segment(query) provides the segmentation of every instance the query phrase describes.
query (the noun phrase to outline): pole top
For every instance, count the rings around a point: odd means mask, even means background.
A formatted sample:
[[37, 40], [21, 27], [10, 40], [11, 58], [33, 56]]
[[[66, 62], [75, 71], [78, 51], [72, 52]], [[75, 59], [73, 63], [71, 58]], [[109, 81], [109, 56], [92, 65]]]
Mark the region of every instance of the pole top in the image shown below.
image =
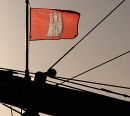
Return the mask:
[[29, 0], [25, 0], [26, 5], [27, 4], [30, 4]]

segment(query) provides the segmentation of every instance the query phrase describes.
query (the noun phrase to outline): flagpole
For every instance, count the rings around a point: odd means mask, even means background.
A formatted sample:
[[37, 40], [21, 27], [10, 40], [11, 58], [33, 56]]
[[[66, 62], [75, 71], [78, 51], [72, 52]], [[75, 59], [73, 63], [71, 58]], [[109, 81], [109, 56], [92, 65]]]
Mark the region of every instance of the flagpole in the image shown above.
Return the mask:
[[26, 65], [25, 74], [25, 78], [26, 80], [30, 80], [29, 71], [29, 0], [27, 0], [25, 1], [26, 5]]

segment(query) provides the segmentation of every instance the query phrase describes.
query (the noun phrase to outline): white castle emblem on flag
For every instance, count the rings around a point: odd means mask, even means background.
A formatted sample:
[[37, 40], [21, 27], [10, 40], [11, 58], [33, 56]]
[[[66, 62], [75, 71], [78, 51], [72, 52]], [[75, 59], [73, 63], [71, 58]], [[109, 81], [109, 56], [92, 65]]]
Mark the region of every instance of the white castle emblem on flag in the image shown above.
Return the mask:
[[60, 12], [54, 11], [55, 12], [50, 11], [49, 17], [50, 17], [49, 27], [48, 31], [47, 36], [60, 36], [62, 31], [62, 26], [63, 28], [62, 23], [63, 25], [62, 21], [62, 17]]

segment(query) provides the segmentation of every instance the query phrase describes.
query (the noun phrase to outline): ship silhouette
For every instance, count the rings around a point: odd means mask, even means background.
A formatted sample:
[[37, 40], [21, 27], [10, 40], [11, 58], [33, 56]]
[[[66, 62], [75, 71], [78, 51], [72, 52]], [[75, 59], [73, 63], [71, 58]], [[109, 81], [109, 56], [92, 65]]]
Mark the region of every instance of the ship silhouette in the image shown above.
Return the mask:
[[61, 115], [59, 116], [66, 115], [88, 115], [96, 113], [97, 115], [104, 114], [104, 112], [110, 115], [121, 113], [122, 114], [128, 114], [130, 111], [130, 102], [107, 96], [102, 95], [87, 91], [79, 89], [70, 88], [64, 87], [59, 87], [58, 85], [50, 84], [46, 81], [46, 77], [49, 76], [53, 77], [54, 74], [53, 71], [47, 72], [46, 73], [38, 72], [35, 75], [35, 80], [29, 81], [24, 78], [21, 77], [23, 76], [18, 76], [18, 73], [14, 72], [10, 70], [0, 70], [0, 102], [18, 107], [24, 110], [27, 114], [23, 115], [24, 116], [37, 116], [37, 112], [38, 114], [39, 112], [51, 115]]
[[[11, 69], [0, 68], [0, 102], [4, 105], [8, 107], [8, 105], [16, 106], [16, 107], [20, 108], [25, 111], [24, 113], [20, 112], [21, 116], [39, 116], [38, 112], [39, 113], [44, 113], [49, 115], [58, 116], [56, 115], [62, 116], [66, 115], [69, 116], [81, 115], [89, 116], [97, 114], [95, 115], [119, 115], [117, 114], [128, 115], [130, 112], [130, 102], [128, 101], [123, 100], [95, 93], [85, 90], [64, 84], [62, 83], [66, 82], [100, 90], [106, 92], [115, 94], [130, 98], [130, 96], [125, 94], [123, 94], [102, 88], [101, 89], [90, 86], [79, 84], [81, 83], [69, 81], [71, 80], [76, 81], [81, 81], [79, 80], [74, 80], [74, 78], [69, 79], [61, 77], [56, 77], [56, 70], [52, 68], [76, 46], [99, 25], [115, 10], [122, 4], [125, 0], [124, 0], [113, 10], [102, 20], [89, 32], [74, 46], [53, 65], [49, 68], [47, 72], [41, 72], [39, 71], [35, 73], [30, 73], [28, 67], [28, 42], [29, 38], [28, 29], [28, 6], [29, 2], [30, 1], [26, 0], [26, 34], [26, 68], [25, 72]], [[58, 29], [63, 27], [59, 27], [59, 25], [61, 25], [61, 21], [60, 24], [53, 25], [50, 24], [50, 32], [49, 30], [48, 35], [53, 36], [51, 35], [59, 36], [59, 35], [61, 31], [58, 31]], [[130, 53], [130, 51], [128, 51], [124, 53], [111, 59], [92, 68], [80, 74], [79, 75], [83, 74], [109, 62], [110, 62], [120, 57], [129, 53]], [[50, 78], [63, 81], [61, 84], [51, 81], [47, 79]], [[130, 89], [129, 87], [121, 87], [124, 88]], [[116, 87], [120, 87], [122, 86], [118, 86], [110, 85]], [[55, 29], [52, 31], [52, 27]], [[53, 13], [56, 15], [56, 12]], [[53, 32], [55, 33], [50, 33]]]

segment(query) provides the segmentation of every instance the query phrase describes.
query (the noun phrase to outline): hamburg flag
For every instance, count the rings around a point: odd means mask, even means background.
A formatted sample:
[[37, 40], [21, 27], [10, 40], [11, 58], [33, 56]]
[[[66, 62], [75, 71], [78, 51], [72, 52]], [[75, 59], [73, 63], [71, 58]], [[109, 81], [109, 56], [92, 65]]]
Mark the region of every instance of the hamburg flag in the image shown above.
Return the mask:
[[80, 13], [74, 11], [66, 10], [51, 9], [41, 8], [31, 8], [30, 27], [30, 39], [31, 41], [36, 40], [52, 40], [69, 39], [74, 39], [78, 34], [78, 25], [79, 21]]

